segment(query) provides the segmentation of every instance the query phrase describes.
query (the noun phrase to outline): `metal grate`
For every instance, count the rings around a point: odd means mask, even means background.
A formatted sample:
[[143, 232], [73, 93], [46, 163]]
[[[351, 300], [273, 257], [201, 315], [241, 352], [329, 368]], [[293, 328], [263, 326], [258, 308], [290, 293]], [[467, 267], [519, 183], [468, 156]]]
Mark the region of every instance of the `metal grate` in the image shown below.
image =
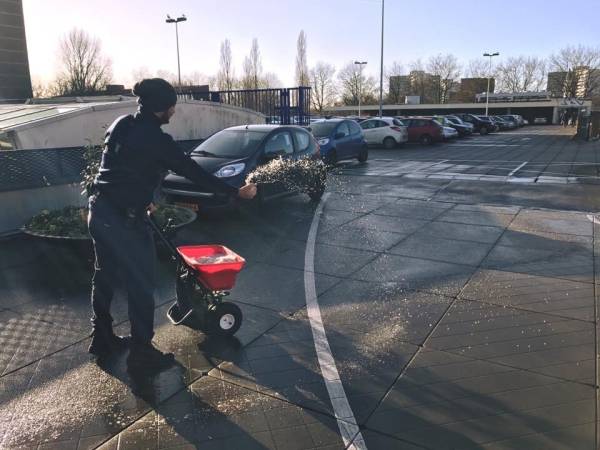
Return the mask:
[[[81, 173], [86, 164], [83, 155], [83, 147], [19, 150], [0, 151], [0, 192], [35, 188], [80, 182], [82, 178]], [[178, 141], [184, 151], [189, 152], [203, 140]]]
[[31, 150], [13, 150], [0, 152], [0, 191], [6, 191], [33, 188], [78, 182], [81, 180], [81, 172], [85, 166], [82, 147], [74, 148], [41, 149]]

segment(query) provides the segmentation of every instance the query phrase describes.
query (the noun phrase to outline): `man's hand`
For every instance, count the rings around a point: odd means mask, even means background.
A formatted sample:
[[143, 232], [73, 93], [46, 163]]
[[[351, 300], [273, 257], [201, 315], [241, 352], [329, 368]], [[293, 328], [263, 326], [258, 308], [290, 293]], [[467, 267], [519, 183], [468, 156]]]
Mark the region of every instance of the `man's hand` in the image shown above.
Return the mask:
[[238, 196], [243, 199], [249, 200], [254, 198], [255, 197], [257, 192], [257, 188], [256, 184], [252, 183], [249, 183], [242, 187], [238, 190]]
[[153, 204], [155, 203], [150, 203], [147, 207], [147, 211], [152, 214], [157, 210], [157, 207]]

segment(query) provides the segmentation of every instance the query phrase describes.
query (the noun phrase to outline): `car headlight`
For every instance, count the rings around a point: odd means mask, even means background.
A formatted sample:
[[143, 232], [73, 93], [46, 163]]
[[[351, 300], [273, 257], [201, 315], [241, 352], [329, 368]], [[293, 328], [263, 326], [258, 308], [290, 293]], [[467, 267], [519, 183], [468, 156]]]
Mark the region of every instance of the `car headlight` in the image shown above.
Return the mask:
[[318, 140], [318, 144], [322, 146], [325, 145], [327, 145], [330, 141], [330, 139], [328, 138], [322, 138]]
[[238, 163], [229, 165], [223, 167], [213, 174], [219, 178], [226, 178], [235, 176], [240, 174], [244, 171], [245, 167], [245, 163]]

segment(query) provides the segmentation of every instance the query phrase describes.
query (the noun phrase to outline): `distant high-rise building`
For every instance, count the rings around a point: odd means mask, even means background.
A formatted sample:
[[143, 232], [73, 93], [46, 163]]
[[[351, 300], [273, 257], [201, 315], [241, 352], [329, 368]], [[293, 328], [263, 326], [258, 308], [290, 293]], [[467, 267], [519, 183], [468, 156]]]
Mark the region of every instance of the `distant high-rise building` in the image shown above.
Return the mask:
[[[453, 97], [454, 101], [461, 103], [471, 103], [476, 101], [476, 95], [487, 92], [488, 84], [488, 78], [462, 78], [460, 84], [458, 91]], [[494, 93], [495, 89], [495, 79], [490, 77], [490, 93]]]
[[419, 70], [412, 70], [409, 75], [412, 89], [411, 95], [420, 95], [421, 103], [432, 104], [440, 103], [441, 99], [440, 90], [440, 76], [427, 73], [427, 72]]
[[576, 85], [575, 96], [578, 98], [589, 98], [600, 95], [600, 69], [592, 69], [588, 67], [583, 66], [575, 68], [575, 79]]
[[0, 101], [23, 100], [32, 97], [32, 91], [23, 14], [22, 0], [0, 0]]
[[411, 88], [410, 77], [406, 75], [398, 75], [394, 76], [389, 76], [389, 83], [388, 102], [394, 104], [399, 104], [404, 103], [405, 96], [411, 96]]
[[565, 96], [567, 76], [567, 72], [561, 71], [563, 72], [549, 72], [547, 76], [547, 92], [549, 92], [551, 96], [557, 98], [561, 98]]
[[560, 71], [548, 73], [547, 84], [547, 90], [552, 97], [560, 98], [565, 97], [573, 97], [582, 99], [595, 97], [600, 95], [600, 69], [592, 69], [586, 66], [579, 66], [570, 71]]
[[423, 71], [413, 71], [408, 75], [391, 76], [389, 82], [388, 102], [393, 103], [397, 103], [401, 104], [405, 102], [407, 97], [419, 96], [421, 103], [439, 103], [441, 98], [440, 91], [440, 77], [435, 75], [430, 74]]

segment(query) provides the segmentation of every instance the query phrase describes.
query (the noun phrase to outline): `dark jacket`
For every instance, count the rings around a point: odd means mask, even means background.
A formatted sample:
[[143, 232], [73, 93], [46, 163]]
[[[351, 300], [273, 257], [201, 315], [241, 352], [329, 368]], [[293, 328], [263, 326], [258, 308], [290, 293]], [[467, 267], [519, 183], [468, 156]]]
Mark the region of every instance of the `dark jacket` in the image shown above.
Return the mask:
[[94, 185], [101, 195], [106, 195], [112, 203], [120, 209], [132, 208], [140, 211], [145, 209], [153, 200], [154, 192], [158, 186], [165, 171], [170, 170], [198, 184], [208, 187], [216, 193], [236, 194], [238, 190], [204, 170], [182, 151], [170, 135], [162, 131], [159, 119], [153, 114], [142, 110], [133, 115], [118, 117], [107, 130], [101, 164]]

